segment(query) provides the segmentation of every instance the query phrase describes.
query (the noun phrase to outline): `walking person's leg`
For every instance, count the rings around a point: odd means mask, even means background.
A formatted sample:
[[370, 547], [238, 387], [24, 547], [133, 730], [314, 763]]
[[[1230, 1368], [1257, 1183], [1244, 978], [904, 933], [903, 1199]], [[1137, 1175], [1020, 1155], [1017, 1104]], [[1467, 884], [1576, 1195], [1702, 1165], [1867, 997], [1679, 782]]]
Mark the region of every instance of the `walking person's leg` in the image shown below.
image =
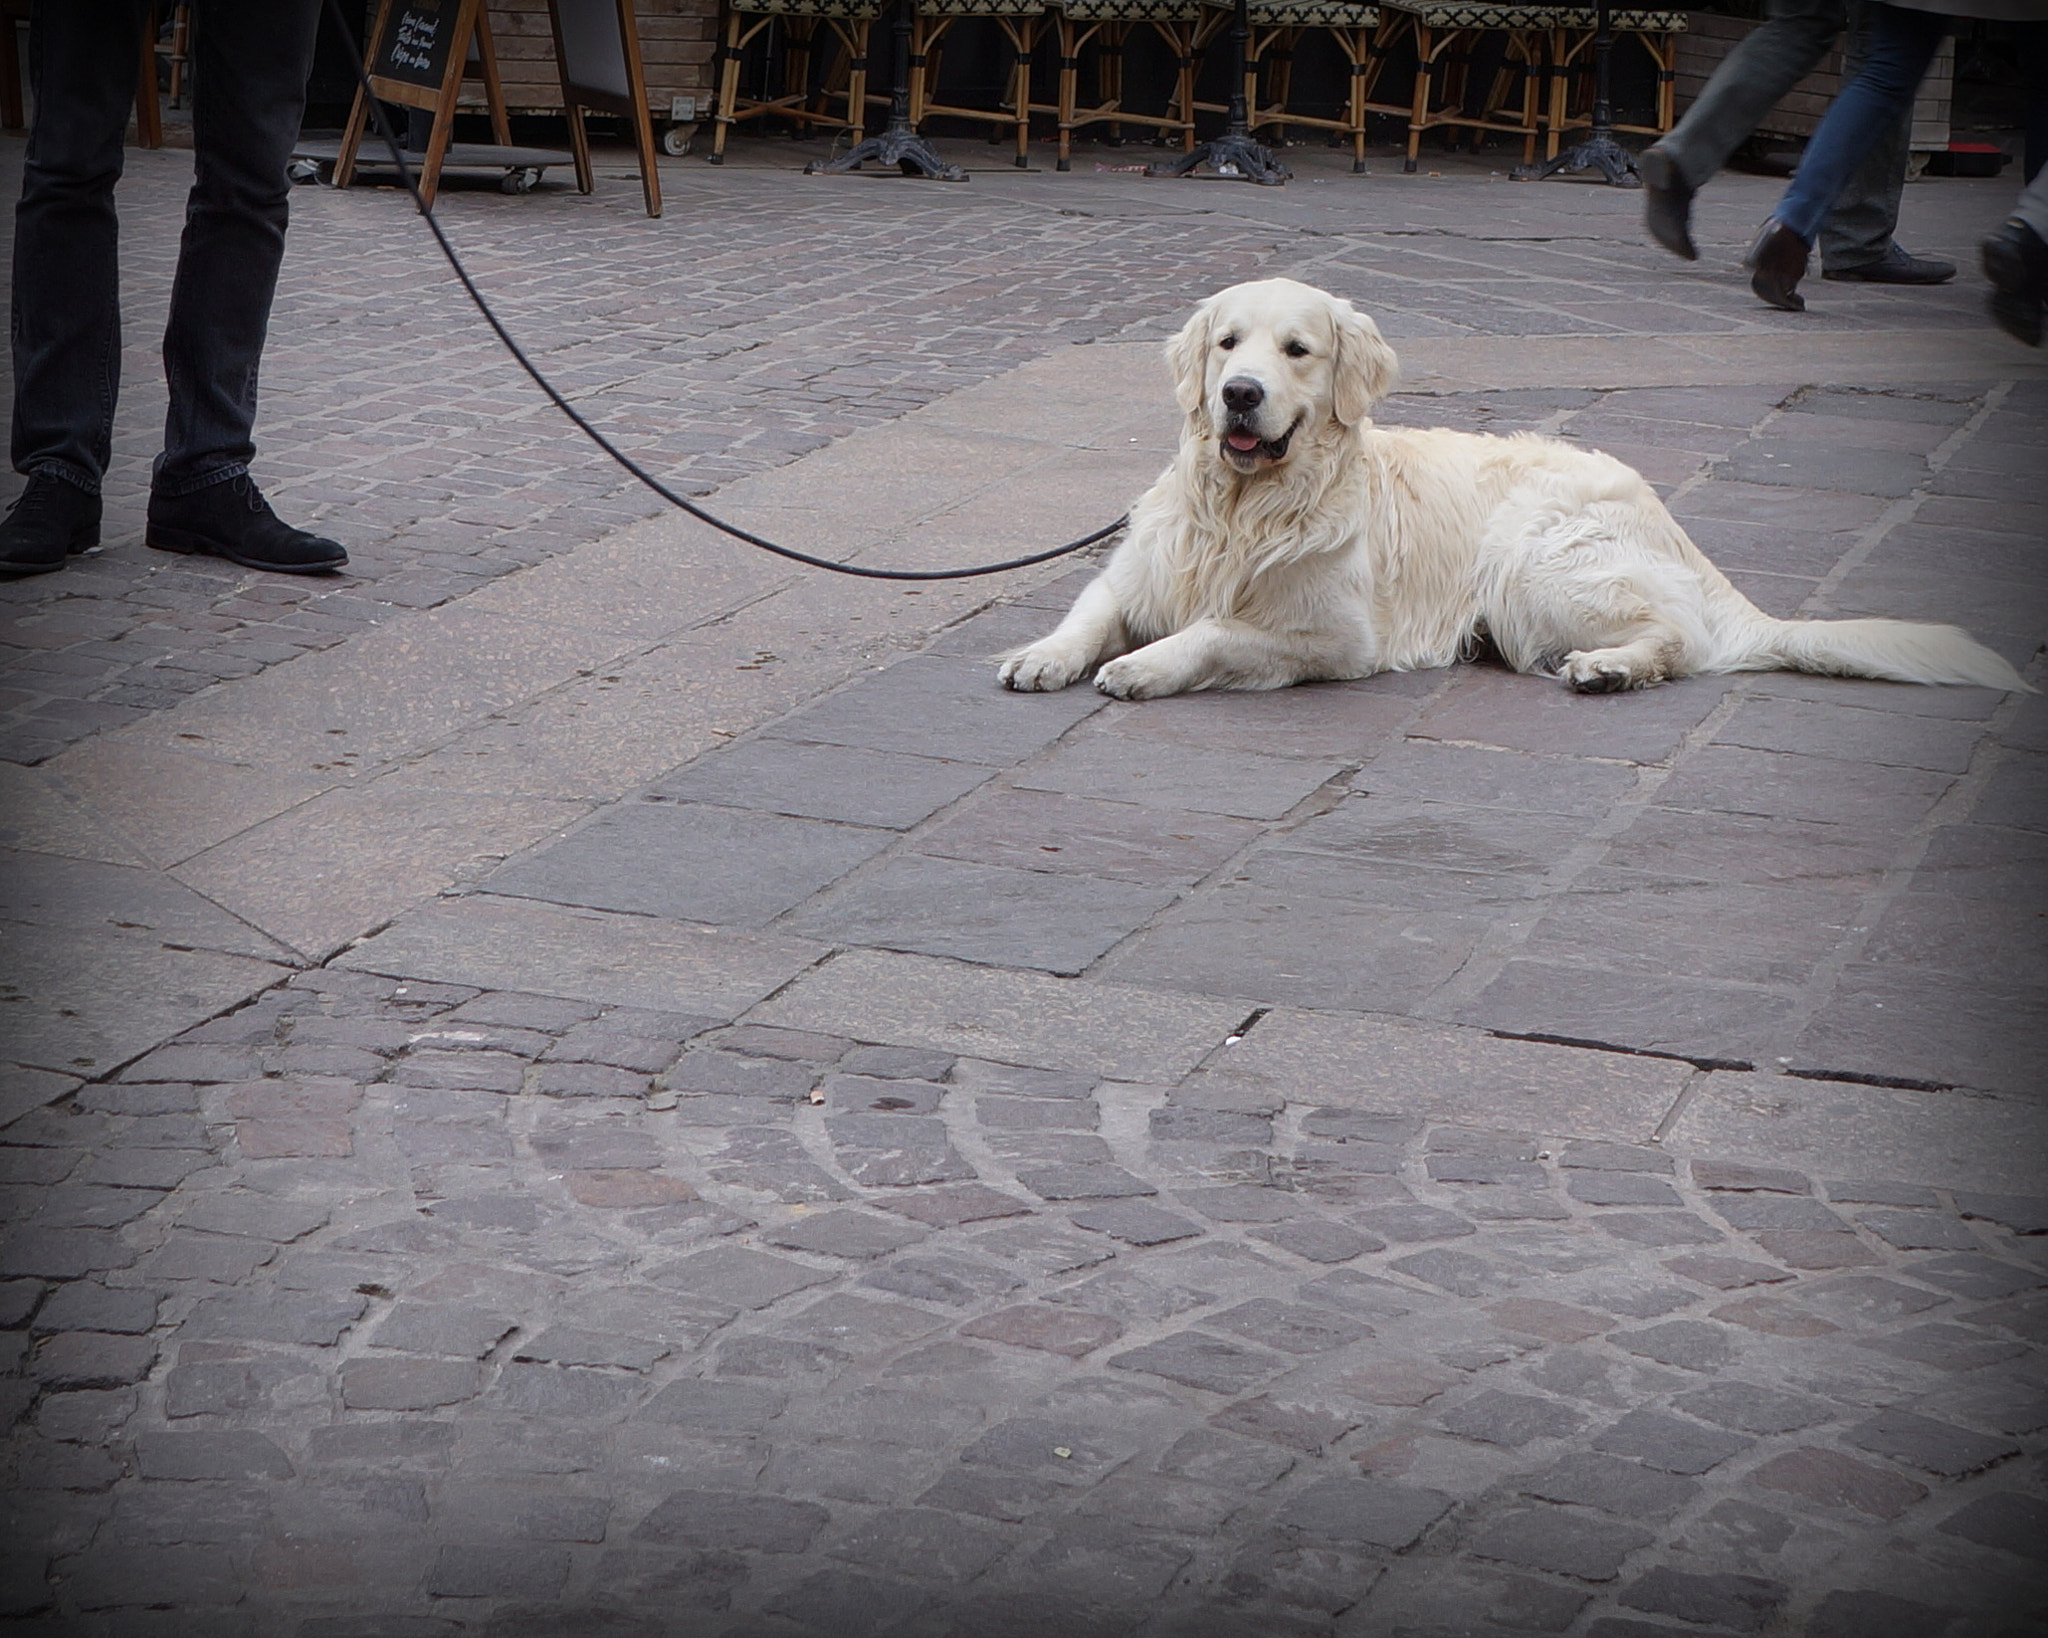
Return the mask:
[[340, 567], [347, 555], [338, 544], [286, 526], [271, 513], [249, 477], [260, 363], [284, 248], [291, 186], [285, 169], [299, 132], [317, 25], [319, 0], [198, 0], [194, 13], [193, 122], [196, 167], [163, 346], [169, 396], [164, 449], [157, 463], [150, 501], [148, 543], [163, 549], [219, 555], [249, 566], [303, 572]]
[[2044, 304], [2048, 304], [2048, 166], [2042, 167], [2023, 191], [2011, 217], [1981, 245], [1982, 264], [1993, 289], [1989, 304], [1992, 317], [2000, 327], [2028, 346], [2043, 344]]
[[11, 438], [12, 465], [31, 480], [0, 530], [0, 573], [39, 573], [63, 567], [67, 554], [98, 542], [101, 482], [109, 460], [121, 349], [114, 187], [122, 171], [124, 132], [135, 92], [135, 60], [142, 22], [139, 0], [40, 0], [31, 15], [29, 72], [35, 107], [16, 216], [11, 314], [15, 394]]
[[[1856, 169], [1820, 230], [1819, 245], [1825, 279], [1896, 284], [1939, 284], [1953, 278], [1957, 270], [1954, 262], [1911, 255], [1894, 238], [1910, 155], [1913, 110], [1910, 98], [1889, 127], [1882, 131], [1862, 163]], [[1852, 3], [1843, 62], [1844, 79], [1854, 79], [1867, 57], [1869, 40], [1868, 14], [1866, 6]]]
[[1688, 230], [1691, 196], [1715, 174], [1781, 97], [1819, 62], [1845, 26], [1844, 0], [1770, 0], [1766, 20], [1738, 43], [1716, 69], [1677, 125], [1639, 156], [1639, 170], [1646, 188], [1646, 223], [1653, 237], [1664, 247], [1689, 260], [1698, 258]]
[[1840, 93], [1810, 140], [1794, 178], [1745, 259], [1757, 294], [1769, 304], [1791, 311], [1803, 310], [1804, 302], [1795, 289], [1806, 270], [1808, 254], [1822, 223], [1870, 150], [1910, 101], [1952, 19], [1870, 0], [1871, 48], [1865, 67]]

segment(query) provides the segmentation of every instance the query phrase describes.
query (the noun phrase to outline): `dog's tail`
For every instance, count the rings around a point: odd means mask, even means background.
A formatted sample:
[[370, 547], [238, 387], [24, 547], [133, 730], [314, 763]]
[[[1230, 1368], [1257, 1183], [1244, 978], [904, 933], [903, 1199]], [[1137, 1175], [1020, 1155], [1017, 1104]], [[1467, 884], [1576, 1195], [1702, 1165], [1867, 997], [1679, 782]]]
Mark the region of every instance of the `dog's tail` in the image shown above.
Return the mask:
[[1875, 618], [1836, 620], [1776, 620], [1763, 617], [1756, 633], [1755, 661], [1741, 669], [1761, 669], [1770, 664], [1803, 672], [1929, 684], [1975, 685], [2020, 692], [2035, 691], [2007, 661], [1954, 626]]

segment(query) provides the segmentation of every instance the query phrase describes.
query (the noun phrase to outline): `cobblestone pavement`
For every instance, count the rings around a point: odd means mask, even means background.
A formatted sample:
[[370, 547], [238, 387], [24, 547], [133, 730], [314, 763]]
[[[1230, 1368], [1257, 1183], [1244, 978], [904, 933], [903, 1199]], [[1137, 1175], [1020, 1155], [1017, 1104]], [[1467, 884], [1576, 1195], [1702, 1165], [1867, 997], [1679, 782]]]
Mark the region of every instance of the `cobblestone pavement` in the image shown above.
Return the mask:
[[[1263, 696], [1007, 696], [985, 657], [1056, 618], [1079, 576], [1048, 571], [916, 600], [693, 558], [611, 476], [575, 454], [469, 331], [391, 199], [300, 192], [261, 473], [301, 516], [326, 515], [362, 571], [344, 584], [149, 561], [135, 538], [149, 398], [138, 392], [112, 497], [127, 533], [67, 573], [11, 587], [18, 673], [2, 1002], [20, 1027], [1, 1079], [0, 1401], [12, 1423], [0, 1631], [79, 1638], [2022, 1638], [2048, 1627], [2048, 1199], [2041, 1197], [2043, 731], [2034, 698], [1768, 675], [1578, 699], [1483, 666]], [[449, 215], [550, 361], [667, 468], [740, 497], [752, 515], [904, 515], [928, 460], [937, 520], [890, 551], [980, 539], [1029, 491], [1005, 419], [1071, 411], [1071, 505], [1112, 505], [1169, 431], [1053, 395], [1064, 379], [1109, 399], [1191, 297], [1247, 272], [1295, 270], [1357, 297], [1439, 362], [1385, 417], [1575, 437], [1641, 466], [1737, 582], [1771, 610], [1956, 618], [2039, 677], [2048, 379], [1987, 349], [1969, 286], [1910, 294], [1819, 284], [1805, 326], [1758, 308], [1724, 269], [1682, 274], [1634, 242], [1635, 202], [1599, 188], [1510, 189], [1481, 175], [1302, 179], [1284, 191], [978, 175], [967, 190], [790, 179], [781, 146], [666, 174], [661, 224], [632, 217], [622, 184], [590, 202], [460, 194]], [[1994, 196], [1974, 183], [1909, 193], [1915, 250], [1962, 250]], [[1702, 212], [1723, 260], [1767, 197], [1761, 183], [1718, 183]], [[140, 156], [128, 203], [166, 222], [173, 156]], [[161, 236], [129, 234], [147, 312]], [[1003, 464], [1025, 488], [974, 490], [959, 473]]]
[[1397, 1111], [1440, 1092], [1555, 1083], [1654, 1114], [1703, 1075], [1684, 1067], [1503, 1042], [1390, 1098], [1365, 1075], [1318, 1085], [1237, 1070], [1228, 1044], [1172, 1085], [1136, 1085], [807, 1031], [327, 970], [308, 974], [9, 1130], [11, 1171], [34, 1219], [6, 1253], [12, 1409], [34, 1408], [16, 1447], [8, 1597], [30, 1632], [387, 1634], [1200, 1634], [1985, 1635], [2038, 1632], [2047, 1501], [2020, 1440], [2041, 1427], [2045, 1200], [1674, 1155], [1650, 1142], [1572, 1140]]

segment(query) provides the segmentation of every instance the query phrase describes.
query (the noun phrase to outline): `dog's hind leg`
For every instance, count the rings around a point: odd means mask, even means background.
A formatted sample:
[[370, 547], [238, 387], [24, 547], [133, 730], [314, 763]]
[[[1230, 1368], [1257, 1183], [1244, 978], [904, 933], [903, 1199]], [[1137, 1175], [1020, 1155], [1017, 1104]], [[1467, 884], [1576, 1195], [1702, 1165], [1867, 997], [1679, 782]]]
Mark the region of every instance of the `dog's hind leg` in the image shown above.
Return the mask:
[[1711, 650], [1707, 624], [1707, 591], [1699, 572], [1646, 525], [1655, 522], [1633, 503], [1604, 501], [1579, 506], [1539, 494], [1497, 515], [1479, 590], [1480, 614], [1505, 659], [1518, 671], [1555, 674], [1576, 692], [1617, 692], [1647, 687], [1697, 671]]
[[1574, 691], [1586, 693], [1615, 692], [1648, 687], [1686, 673], [1687, 642], [1675, 626], [1648, 616], [1627, 631], [1610, 638], [1605, 646], [1579, 649], [1565, 654], [1558, 667], [1558, 676]]
[[1118, 603], [1107, 574], [1101, 574], [1085, 588], [1068, 614], [1049, 636], [1000, 657], [999, 679], [1005, 687], [1018, 691], [1057, 691], [1093, 671], [1101, 662], [1127, 650], [1131, 644]]

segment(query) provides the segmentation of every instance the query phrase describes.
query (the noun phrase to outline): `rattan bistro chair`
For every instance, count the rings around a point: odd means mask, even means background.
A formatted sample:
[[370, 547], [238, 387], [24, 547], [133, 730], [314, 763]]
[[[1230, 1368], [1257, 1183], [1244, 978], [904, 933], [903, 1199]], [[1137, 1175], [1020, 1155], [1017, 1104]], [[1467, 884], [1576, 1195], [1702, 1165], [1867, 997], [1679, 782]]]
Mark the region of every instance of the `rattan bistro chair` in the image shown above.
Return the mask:
[[[1198, 34], [1203, 24], [1204, 0], [1056, 0], [1060, 58], [1057, 106], [1039, 110], [1056, 114], [1058, 121], [1058, 171], [1070, 170], [1072, 132], [1090, 124], [1109, 123], [1117, 136], [1124, 123], [1179, 135], [1184, 152], [1194, 146], [1194, 78]], [[1155, 29], [1178, 66], [1174, 90], [1163, 114], [1146, 114], [1127, 109], [1123, 95], [1123, 56], [1133, 29]], [[1078, 100], [1082, 52], [1092, 46], [1098, 102], [1083, 108]]]
[[[1037, 43], [1052, 21], [1043, 0], [917, 0], [910, 64], [911, 123], [917, 127], [929, 114], [991, 124], [991, 141], [999, 140], [1002, 128], [1009, 127], [1015, 138], [1014, 164], [1027, 167], [1031, 112], [1032, 56]], [[942, 104], [931, 99], [938, 83], [941, 54], [947, 33], [963, 18], [988, 18], [999, 28], [1011, 50], [1013, 59], [1007, 92], [995, 109]]]
[[[1379, 6], [1350, 0], [1248, 0], [1249, 26], [1246, 97], [1252, 129], [1298, 127], [1328, 131], [1351, 140], [1355, 170], [1364, 170], [1368, 112], [1406, 115], [1407, 106], [1371, 102], [1387, 52], [1378, 44], [1381, 19]], [[1306, 113], [1294, 106], [1292, 65], [1302, 37], [1320, 32], [1328, 34], [1350, 70], [1340, 117]]]
[[[869, 34], [881, 0], [726, 0], [712, 151], [708, 157], [712, 164], [722, 164], [729, 131], [738, 121], [776, 115], [809, 126], [850, 130], [857, 142], [864, 132]], [[784, 32], [782, 91], [749, 98], [740, 92], [741, 66], [748, 45], [780, 24]], [[812, 55], [822, 36], [843, 51], [845, 86], [821, 93], [811, 87]], [[829, 102], [843, 99], [844, 116], [827, 112]]]
[[[1557, 8], [1548, 44], [1550, 86], [1546, 114], [1546, 159], [1556, 157], [1565, 131], [1589, 122], [1592, 93], [1592, 48], [1597, 30], [1597, 13], [1592, 7]], [[1654, 125], [1615, 123], [1612, 129], [1656, 137], [1671, 130], [1675, 122], [1675, 65], [1678, 35], [1688, 28], [1688, 16], [1681, 10], [1611, 10], [1609, 23], [1616, 43], [1632, 38], [1652, 60], [1656, 77], [1657, 95]], [[1574, 100], [1575, 82], [1582, 82], [1585, 96]], [[1573, 114], [1575, 100], [1582, 112]]]
[[[1456, 3], [1445, 0], [1382, 0], [1383, 19], [1377, 45], [1389, 50], [1403, 33], [1413, 33], [1416, 61], [1404, 170], [1417, 170], [1421, 137], [1430, 129], [1442, 127], [1520, 136], [1524, 163], [1531, 162], [1544, 121], [1539, 92], [1558, 8], [1510, 4]], [[1504, 36], [1505, 56], [1476, 112], [1469, 112], [1469, 70], [1476, 46], [1488, 33]], [[1519, 107], [1514, 94], [1519, 80]]]

